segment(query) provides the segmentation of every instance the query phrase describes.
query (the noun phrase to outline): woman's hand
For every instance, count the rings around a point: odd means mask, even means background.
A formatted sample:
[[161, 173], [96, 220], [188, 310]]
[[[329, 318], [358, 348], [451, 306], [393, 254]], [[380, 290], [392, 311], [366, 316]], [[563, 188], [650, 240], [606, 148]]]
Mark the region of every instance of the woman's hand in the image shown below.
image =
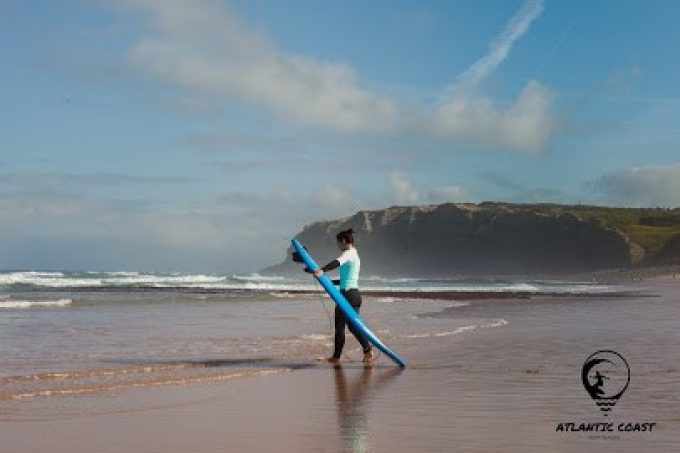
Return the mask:
[[318, 269], [314, 272], [314, 276], [318, 278], [325, 273], [323, 271], [322, 269]]

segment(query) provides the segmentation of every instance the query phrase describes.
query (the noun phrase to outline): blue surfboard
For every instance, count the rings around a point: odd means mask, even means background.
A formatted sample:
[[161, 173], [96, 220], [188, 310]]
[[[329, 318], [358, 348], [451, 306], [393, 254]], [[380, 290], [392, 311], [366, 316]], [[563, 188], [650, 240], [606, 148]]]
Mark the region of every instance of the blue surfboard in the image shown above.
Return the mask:
[[[368, 341], [385, 354], [401, 367], [405, 367], [405, 362], [396, 354], [381, 342], [373, 332], [368, 328], [359, 315], [328, 277], [324, 274], [317, 278], [317, 279], [329, 295], [343, 312], [348, 320]], [[294, 239], [292, 242], [294, 248], [308, 269], [315, 272], [319, 267], [299, 241]]]

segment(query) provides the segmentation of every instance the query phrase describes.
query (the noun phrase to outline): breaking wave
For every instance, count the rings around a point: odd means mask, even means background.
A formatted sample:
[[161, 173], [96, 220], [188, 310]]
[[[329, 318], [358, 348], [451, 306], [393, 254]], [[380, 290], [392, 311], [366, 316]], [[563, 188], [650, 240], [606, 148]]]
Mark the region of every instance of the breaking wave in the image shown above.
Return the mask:
[[58, 308], [70, 306], [72, 302], [72, 299], [43, 300], [38, 301], [22, 300], [14, 300], [0, 299], [0, 309], [25, 309], [37, 307], [46, 308]]
[[[60, 290], [72, 288], [78, 290], [90, 288], [102, 289], [141, 288], [175, 288], [205, 290], [234, 290], [282, 292], [320, 290], [319, 286], [307, 274], [296, 277], [271, 276], [254, 273], [247, 275], [229, 275], [207, 274], [131, 272], [126, 271], [100, 272], [93, 271], [81, 272], [0, 271], [0, 290], [8, 291], [15, 290], [53, 289]], [[541, 294], [546, 293], [573, 294], [603, 294], [621, 291], [621, 287], [603, 285], [576, 283], [505, 282], [505, 283], [404, 278], [385, 278], [372, 276], [362, 280], [362, 288], [371, 291], [410, 292], [473, 292], [496, 293], [508, 292]]]

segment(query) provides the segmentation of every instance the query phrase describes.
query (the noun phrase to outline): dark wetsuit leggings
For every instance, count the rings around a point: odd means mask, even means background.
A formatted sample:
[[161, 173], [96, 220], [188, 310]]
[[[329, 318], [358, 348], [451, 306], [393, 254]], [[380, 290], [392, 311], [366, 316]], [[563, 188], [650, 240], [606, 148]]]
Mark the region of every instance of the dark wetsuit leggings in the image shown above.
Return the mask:
[[[365, 354], [371, 350], [369, 342], [363, 337], [361, 333], [356, 330], [351, 323], [348, 323], [344, 313], [336, 305], [335, 312], [335, 343], [333, 357], [340, 359], [345, 342], [345, 325], [347, 325], [350, 331], [360, 343]], [[340, 291], [354, 309], [359, 312], [362, 301], [360, 293], [358, 289], [352, 288], [352, 289]]]

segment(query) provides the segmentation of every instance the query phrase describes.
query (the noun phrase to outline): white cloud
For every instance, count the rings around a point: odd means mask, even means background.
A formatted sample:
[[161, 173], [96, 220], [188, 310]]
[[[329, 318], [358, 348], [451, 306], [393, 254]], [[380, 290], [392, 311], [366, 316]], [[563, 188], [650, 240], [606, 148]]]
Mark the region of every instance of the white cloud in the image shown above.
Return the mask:
[[320, 204], [324, 204], [336, 210], [348, 210], [354, 203], [357, 197], [348, 190], [340, 187], [334, 186], [329, 184], [325, 184], [318, 190], [314, 193], [314, 200]]
[[461, 186], [443, 186], [430, 191], [429, 196], [430, 201], [434, 203], [459, 202], [465, 201], [465, 196], [466, 194], [464, 188]]
[[433, 133], [441, 137], [451, 139], [463, 139], [471, 142], [503, 147], [526, 152], [541, 152], [556, 129], [556, 116], [552, 109], [556, 93], [533, 79], [529, 81], [515, 101], [507, 107], [500, 106], [491, 100], [475, 93], [480, 83], [500, 65], [508, 56], [515, 42], [528, 31], [534, 20], [541, 14], [543, 7], [543, 0], [527, 0], [520, 9], [507, 23], [501, 34], [491, 42], [488, 54], [477, 61], [458, 77], [455, 83], [447, 88], [448, 98], [434, 113], [428, 120]]
[[631, 57], [630, 65], [614, 68], [605, 80], [603, 86], [605, 92], [610, 95], [623, 97], [631, 95], [634, 91], [643, 74], [643, 72], [636, 57]]
[[645, 206], [680, 206], [680, 163], [666, 165], [654, 165], [634, 167], [607, 173], [586, 184], [587, 188], [593, 190], [605, 198], [605, 201], [624, 205]]
[[440, 107], [432, 117], [431, 126], [434, 134], [443, 138], [456, 138], [482, 144], [505, 147], [515, 150], [527, 152], [541, 152], [556, 129], [557, 123], [552, 107], [555, 96], [554, 92], [535, 81], [529, 81], [515, 102], [504, 110], [488, 98], [460, 96], [453, 99]]
[[389, 176], [389, 186], [391, 198], [400, 204], [412, 204], [417, 202], [420, 197], [419, 190], [412, 185], [408, 173], [400, 170], [393, 170]]
[[516, 40], [527, 33], [533, 21], [540, 15], [543, 10], [543, 0], [527, 0], [516, 14], [509, 20], [501, 34], [491, 42], [488, 54], [478, 60], [457, 78], [456, 82], [449, 88], [453, 93], [464, 92], [474, 90], [478, 86], [480, 82], [498, 67], [508, 56]]
[[124, 0], [125, 9], [143, 13], [144, 34], [133, 46], [130, 56], [134, 65], [154, 77], [182, 88], [202, 102], [227, 103], [235, 100], [271, 111], [283, 121], [303, 126], [356, 134], [373, 133], [395, 136], [406, 133], [448, 141], [460, 141], [526, 152], [540, 152], [555, 131], [556, 122], [553, 107], [555, 92], [536, 81], [529, 81], [515, 101], [507, 105], [500, 105], [492, 100], [472, 93], [477, 85], [506, 59], [516, 41], [528, 31], [532, 23], [541, 13], [544, 4], [538, 0], [528, 0], [508, 22], [498, 37], [491, 43], [489, 52], [458, 77], [446, 103], [438, 105], [417, 105], [363, 87], [354, 69], [343, 62], [319, 60], [282, 51], [262, 30], [250, 30], [225, 5], [209, 0]]
[[525, 203], [533, 202], [535, 203], [558, 202], [565, 202], [565, 195], [561, 190], [547, 187], [537, 187], [525, 184], [524, 182], [519, 182], [504, 174], [491, 171], [481, 172], [481, 176], [500, 190], [493, 198], [500, 201], [507, 201]]
[[205, 0], [180, 1], [176, 0], [126, 0], [126, 5], [147, 12], [151, 34], [137, 42], [131, 53], [133, 63], [156, 76], [208, 97], [222, 99], [237, 99], [269, 108], [285, 119], [300, 123], [324, 126], [343, 131], [371, 131], [391, 128], [397, 116], [397, 106], [394, 100], [361, 88], [352, 67], [339, 62], [323, 61], [283, 52], [263, 34], [248, 30], [224, 7], [214, 2]]

